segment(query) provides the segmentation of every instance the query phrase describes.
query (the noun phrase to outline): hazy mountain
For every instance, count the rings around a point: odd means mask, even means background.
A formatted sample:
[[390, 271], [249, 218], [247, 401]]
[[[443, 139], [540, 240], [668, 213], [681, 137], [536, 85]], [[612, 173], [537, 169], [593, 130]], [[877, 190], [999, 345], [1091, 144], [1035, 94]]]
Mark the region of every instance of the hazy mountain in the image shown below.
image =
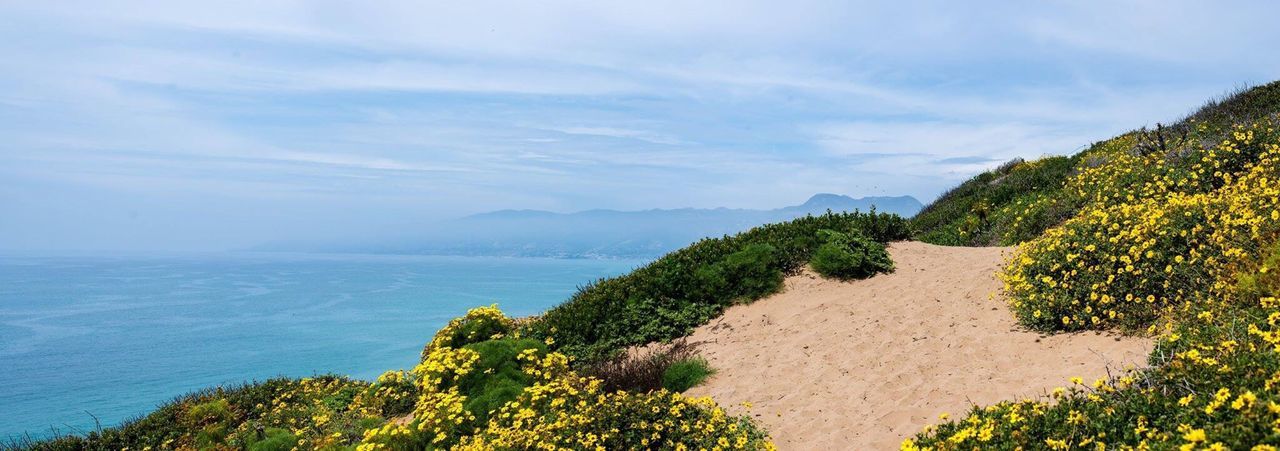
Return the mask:
[[655, 257], [684, 246], [701, 238], [735, 233], [760, 225], [828, 211], [868, 211], [873, 205], [877, 211], [895, 213], [907, 217], [914, 215], [923, 205], [911, 196], [852, 198], [844, 195], [817, 194], [802, 204], [770, 210], [733, 209], [656, 209], [639, 211], [593, 210], [571, 213], [559, 213], [536, 210], [503, 210], [479, 214], [437, 224], [401, 236], [380, 241], [333, 246], [270, 245], [261, 249], [416, 254], [572, 257]]

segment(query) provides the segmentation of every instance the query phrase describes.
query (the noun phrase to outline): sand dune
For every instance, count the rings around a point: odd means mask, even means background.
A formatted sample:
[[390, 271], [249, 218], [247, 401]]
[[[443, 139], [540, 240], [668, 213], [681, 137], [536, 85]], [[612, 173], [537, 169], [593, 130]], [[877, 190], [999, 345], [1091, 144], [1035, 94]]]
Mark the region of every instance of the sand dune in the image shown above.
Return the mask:
[[1150, 349], [1151, 340], [1092, 333], [1043, 336], [1019, 328], [997, 293], [999, 284], [994, 275], [1007, 248], [953, 248], [906, 241], [889, 247], [898, 271], [861, 281], [842, 283], [806, 274], [788, 278], [785, 291], [752, 304], [730, 308], [723, 317], [701, 327], [690, 338], [718, 372], [705, 384], [690, 390], [690, 395], [710, 395], [722, 405], [755, 404], [750, 410], [769, 430], [781, 449], [896, 449], [902, 440], [937, 420], [939, 413], [961, 414], [973, 404], [987, 404], [1006, 399], [1042, 394], [1078, 375], [1089, 381], [1127, 365], [1142, 365]]

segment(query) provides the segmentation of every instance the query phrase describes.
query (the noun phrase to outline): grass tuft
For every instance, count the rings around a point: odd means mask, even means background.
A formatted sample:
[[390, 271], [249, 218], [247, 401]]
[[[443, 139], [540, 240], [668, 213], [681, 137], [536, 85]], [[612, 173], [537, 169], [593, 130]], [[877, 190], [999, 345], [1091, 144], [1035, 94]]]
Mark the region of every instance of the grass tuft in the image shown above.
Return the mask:
[[714, 371], [710, 366], [708, 361], [701, 357], [694, 357], [674, 362], [662, 375], [662, 387], [669, 391], [680, 393], [700, 384], [712, 375]]

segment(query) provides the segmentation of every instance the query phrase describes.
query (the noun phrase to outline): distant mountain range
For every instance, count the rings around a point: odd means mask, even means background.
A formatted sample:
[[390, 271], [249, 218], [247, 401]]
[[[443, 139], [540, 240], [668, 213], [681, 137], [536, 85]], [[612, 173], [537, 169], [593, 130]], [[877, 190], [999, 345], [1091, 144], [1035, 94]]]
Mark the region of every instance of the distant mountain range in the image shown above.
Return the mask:
[[560, 213], [536, 210], [503, 210], [469, 216], [433, 225], [408, 235], [379, 242], [333, 246], [268, 245], [258, 250], [270, 250], [495, 256], [585, 258], [646, 258], [659, 256], [703, 238], [736, 233], [759, 225], [828, 212], [868, 211], [874, 206], [876, 210], [911, 217], [924, 206], [911, 196], [854, 198], [835, 194], [816, 194], [802, 204], [769, 210], [715, 208], [711, 209], [657, 209], [638, 211], [624, 211], [601, 209], [570, 213]]

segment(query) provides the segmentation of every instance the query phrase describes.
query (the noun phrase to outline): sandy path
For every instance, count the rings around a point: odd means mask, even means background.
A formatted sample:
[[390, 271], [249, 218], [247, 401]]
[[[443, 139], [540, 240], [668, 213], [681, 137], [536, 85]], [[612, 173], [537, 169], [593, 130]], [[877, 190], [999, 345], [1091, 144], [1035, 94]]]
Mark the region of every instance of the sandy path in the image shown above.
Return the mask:
[[732, 307], [722, 317], [698, 329], [690, 338], [718, 372], [705, 384], [690, 390], [690, 395], [712, 395], [721, 405], [736, 406], [747, 400], [755, 405], [750, 411], [769, 429], [780, 449], [892, 449], [926, 425], [936, 423], [939, 413], [961, 414], [972, 405], [1041, 394], [1079, 375], [1089, 381], [1106, 374], [1106, 368], [1143, 363], [1151, 347], [1150, 340], [1091, 333], [1046, 336], [1020, 330], [1000, 299], [988, 299], [1000, 286], [994, 275], [1002, 261], [1003, 248], [952, 248], [907, 241], [889, 246], [898, 271], [861, 281], [841, 283], [805, 274], [788, 278], [784, 292], [749, 305]]

